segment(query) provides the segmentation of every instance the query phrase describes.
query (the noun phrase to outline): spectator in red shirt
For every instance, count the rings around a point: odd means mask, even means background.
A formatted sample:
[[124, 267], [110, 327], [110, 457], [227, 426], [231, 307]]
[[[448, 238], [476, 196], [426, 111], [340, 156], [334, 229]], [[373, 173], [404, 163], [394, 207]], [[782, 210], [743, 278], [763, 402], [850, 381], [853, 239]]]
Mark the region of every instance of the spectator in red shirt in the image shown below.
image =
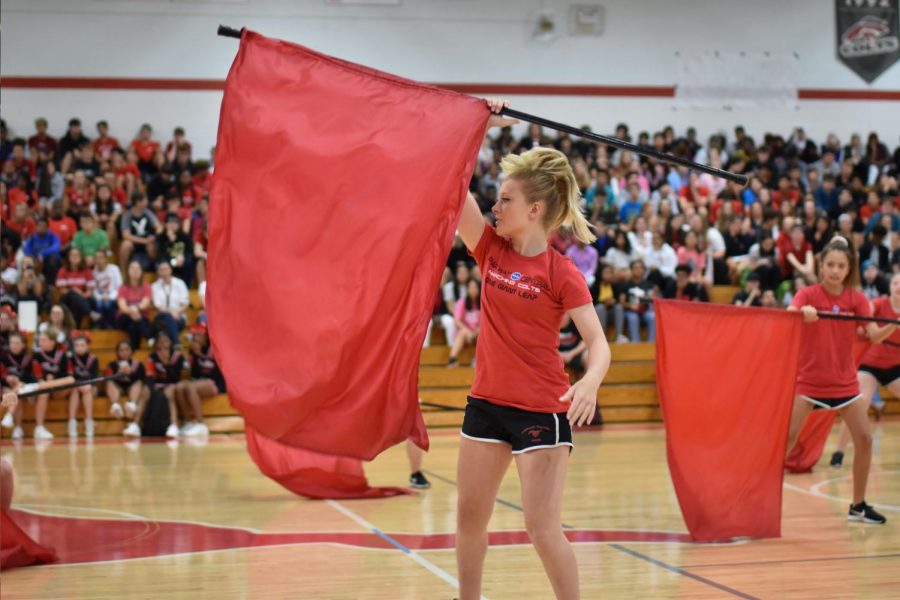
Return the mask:
[[19, 173], [16, 178], [15, 186], [8, 190], [7, 199], [10, 210], [14, 209], [17, 204], [25, 204], [30, 210], [35, 210], [37, 206], [37, 201], [33, 192], [30, 180], [24, 174]]
[[688, 184], [682, 187], [679, 192], [679, 203], [684, 213], [689, 214], [694, 211], [708, 210], [708, 206], [710, 202], [710, 191], [706, 186], [700, 184], [699, 176], [694, 171], [689, 174]]
[[812, 246], [806, 238], [803, 226], [799, 224], [793, 224], [790, 229], [789, 237], [790, 243], [782, 246], [783, 250], [780, 256], [782, 271], [785, 278], [793, 278], [795, 271], [806, 280], [808, 284], [816, 283], [815, 263], [812, 251]]
[[194, 170], [193, 181], [195, 186], [205, 195], [209, 195], [210, 185], [209, 161], [199, 160], [194, 163]]
[[859, 216], [863, 223], [867, 224], [872, 216], [880, 211], [881, 199], [878, 194], [878, 192], [873, 190], [868, 193], [866, 203], [860, 209]]
[[160, 143], [158, 141], [151, 139], [152, 133], [152, 127], [145, 123], [141, 127], [137, 138], [132, 141], [130, 147], [136, 152], [138, 159], [138, 166], [142, 172], [146, 172], [151, 168], [153, 159], [160, 147]]
[[135, 260], [128, 264], [126, 280], [119, 288], [117, 304], [119, 308], [117, 323], [118, 328], [126, 332], [129, 336], [132, 349], [139, 349], [142, 338], [149, 338], [150, 333], [149, 310], [152, 304], [152, 295], [151, 286], [143, 281], [143, 270], [140, 263]]
[[52, 204], [50, 217], [48, 220], [49, 230], [59, 237], [62, 249], [64, 254], [72, 239], [77, 231], [77, 224], [72, 218], [64, 214], [62, 201], [56, 201]]
[[89, 316], [91, 309], [90, 301], [92, 297], [95, 283], [92, 269], [87, 264], [79, 248], [70, 248], [62, 267], [57, 274], [56, 285], [60, 293], [60, 303], [67, 307], [72, 314], [75, 322], [75, 327], [80, 329], [84, 317]]
[[195, 187], [189, 170], [184, 170], [179, 173], [178, 186], [179, 194], [184, 205], [188, 207], [195, 206], [203, 194], [200, 190]]
[[28, 146], [32, 151], [34, 157], [40, 153], [45, 155], [50, 160], [54, 159], [57, 148], [57, 143], [55, 139], [47, 134], [48, 123], [45, 118], [40, 117], [35, 120], [35, 125], [36, 133], [28, 139]]
[[97, 156], [102, 160], [107, 160], [111, 158], [113, 150], [120, 147], [119, 142], [116, 138], [109, 135], [109, 128], [108, 123], [104, 120], [100, 120], [96, 125], [99, 137], [93, 143], [94, 150]]
[[116, 180], [114, 188], [120, 188], [125, 190], [125, 199], [131, 197], [138, 188], [138, 183], [141, 177], [141, 174], [137, 164], [137, 155], [133, 149], [128, 149], [128, 159], [122, 150], [114, 150], [112, 157], [112, 167], [116, 176]]
[[5, 225], [9, 228], [15, 230], [21, 237], [23, 241], [32, 235], [36, 230], [36, 222], [30, 217], [27, 204], [23, 203], [18, 203], [13, 206], [13, 213], [12, 217]]
[[801, 198], [800, 189], [792, 188], [789, 176], [785, 175], [778, 178], [778, 188], [772, 194], [772, 203], [775, 208], [779, 209], [782, 203], [788, 201], [793, 207]]
[[64, 194], [64, 210], [67, 214], [80, 213], [88, 209], [94, 198], [95, 193], [93, 185], [88, 179], [84, 171], [78, 170], [72, 175], [68, 186]]
[[128, 198], [126, 189], [119, 184], [117, 175], [113, 169], [105, 172], [102, 180], [110, 189], [113, 200], [120, 205], [121, 209], [127, 207], [128, 203]]

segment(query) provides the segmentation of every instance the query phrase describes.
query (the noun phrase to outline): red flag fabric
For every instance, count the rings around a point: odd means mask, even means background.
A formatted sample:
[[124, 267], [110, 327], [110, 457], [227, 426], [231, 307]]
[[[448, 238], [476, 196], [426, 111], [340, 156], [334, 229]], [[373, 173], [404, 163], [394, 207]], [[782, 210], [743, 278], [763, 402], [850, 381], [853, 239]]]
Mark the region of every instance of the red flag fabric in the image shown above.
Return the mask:
[[[280, 443], [256, 447], [270, 459], [256, 462], [279, 466], [293, 447], [321, 454], [370, 460], [386, 448], [410, 438], [425, 449], [428, 442], [417, 400], [418, 364], [424, 335], [489, 114], [483, 101], [400, 78], [314, 52], [306, 48], [243, 31], [240, 48], [228, 76], [221, 112], [210, 206], [207, 299], [212, 346], [227, 381], [230, 400], [243, 416], [248, 431]], [[336, 490], [344, 489], [336, 475]]]
[[657, 385], [667, 436], [667, 457], [672, 479], [689, 533], [695, 541], [720, 541], [738, 537], [779, 537], [780, 533], [783, 465], [796, 376], [802, 320], [795, 314], [782, 311], [656, 299], [657, 345]]
[[[828, 438], [836, 418], [836, 411], [829, 411], [817, 410], [810, 415], [802, 430], [795, 446], [790, 452], [785, 463], [785, 469], [792, 473], [808, 473], [817, 464], [823, 453]], [[858, 336], [854, 344], [853, 352], [855, 361], [858, 367], [871, 344], [867, 338]]]
[[251, 430], [247, 430], [247, 446], [249, 454], [262, 473], [293, 492], [312, 499], [369, 498], [385, 497], [414, 493], [407, 488], [391, 487], [370, 487], [364, 473], [362, 463], [356, 459], [317, 453], [301, 449], [288, 447], [260, 435]]
[[830, 410], [817, 410], [810, 414], [793, 449], [792, 448], [785, 461], [785, 469], [791, 473], [808, 473], [817, 464], [822, 455], [828, 437], [834, 424], [837, 412]]
[[37, 564], [52, 563], [58, 560], [57, 556], [53, 549], [42, 546], [30, 537], [20, 528], [5, 510], [0, 509], [0, 570]]

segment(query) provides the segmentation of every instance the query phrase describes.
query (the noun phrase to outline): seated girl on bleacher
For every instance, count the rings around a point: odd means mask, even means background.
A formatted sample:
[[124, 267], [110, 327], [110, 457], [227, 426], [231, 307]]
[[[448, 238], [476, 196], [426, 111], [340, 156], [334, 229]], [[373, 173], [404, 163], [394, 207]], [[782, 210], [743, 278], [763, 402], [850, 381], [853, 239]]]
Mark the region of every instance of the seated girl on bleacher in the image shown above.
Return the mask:
[[[24, 335], [19, 332], [14, 332], [9, 335], [9, 352], [4, 352], [0, 358], [0, 376], [2, 376], [2, 390], [18, 390], [21, 385], [37, 382], [33, 370], [33, 357], [28, 353], [26, 341]], [[14, 410], [5, 415], [2, 422], [3, 427], [13, 428], [12, 439], [15, 440], [24, 438], [24, 433], [21, 426], [24, 402], [19, 402]]]
[[[71, 359], [71, 373], [76, 381], [83, 381], [98, 377], [99, 366], [97, 357], [89, 351], [90, 338], [88, 332], [72, 331], [73, 353]], [[93, 402], [95, 394], [95, 388], [92, 384], [72, 389], [69, 393], [69, 409], [68, 434], [70, 438], [78, 438], [77, 415], [78, 405], [80, 399], [84, 407], [85, 419], [85, 436], [91, 439], [94, 435]]]
[[186, 421], [190, 415], [193, 419], [184, 426], [183, 434], [189, 436], [208, 435], [208, 427], [202, 422], [203, 418], [202, 400], [226, 393], [226, 387], [224, 378], [212, 353], [206, 324], [196, 324], [191, 329], [192, 336], [190, 361], [191, 369], [190, 380], [184, 387], [184, 395], [186, 402], [184, 414]]
[[[58, 331], [52, 325], [38, 334], [38, 350], [33, 357], [33, 367], [36, 379], [40, 381], [49, 381], [68, 376], [70, 372], [65, 345], [57, 342]], [[35, 416], [36, 424], [33, 437], [37, 440], [50, 440], [55, 436], [43, 426], [48, 402], [51, 396], [55, 399], [61, 399], [68, 398], [68, 391], [37, 395]]]
[[466, 345], [475, 345], [480, 331], [481, 285], [479, 281], [473, 278], [467, 282], [467, 296], [457, 301], [453, 315], [457, 328], [457, 333], [452, 345], [448, 362], [448, 366], [458, 366], [458, 355]]
[[[144, 365], [133, 357], [132, 345], [127, 341], [122, 341], [117, 345], [116, 352], [117, 359], [109, 364], [104, 375], [121, 375], [121, 379], [108, 381], [106, 385], [106, 394], [110, 401], [110, 414], [116, 418], [126, 417], [133, 421], [125, 428], [123, 435], [139, 437], [140, 431], [137, 423], [141, 407], [149, 397], [149, 392], [145, 384], [146, 374]], [[126, 397], [124, 413], [119, 401], [124, 393]]]
[[179, 434], [178, 424], [178, 403], [185, 387], [190, 382], [181, 382], [181, 375], [184, 368], [185, 359], [181, 352], [172, 349], [172, 341], [164, 331], [160, 331], [156, 339], [154, 350], [146, 360], [146, 371], [152, 392], [162, 392], [165, 396], [169, 409], [169, 417], [170, 423], [166, 431], [166, 437], [177, 438]]

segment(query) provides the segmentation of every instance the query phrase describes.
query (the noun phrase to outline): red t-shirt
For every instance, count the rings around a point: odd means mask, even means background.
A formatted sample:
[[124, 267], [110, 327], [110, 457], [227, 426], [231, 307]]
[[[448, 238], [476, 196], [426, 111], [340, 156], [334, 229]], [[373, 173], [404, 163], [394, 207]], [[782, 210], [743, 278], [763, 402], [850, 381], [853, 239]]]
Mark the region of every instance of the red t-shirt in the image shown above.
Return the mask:
[[109, 136], [109, 137], [96, 139], [93, 143], [95, 153], [101, 158], [109, 158], [114, 150], [119, 147], [119, 143], [116, 137]]
[[813, 248], [809, 242], [804, 240], [802, 248], [798, 249], [794, 246], [792, 241], [788, 238], [788, 242], [784, 244], [780, 256], [782, 271], [785, 278], [791, 277], [794, 272], [794, 268], [788, 259], [788, 255], [793, 255], [798, 262], [802, 264], [805, 262], [807, 252], [811, 252]]
[[[872, 344], [863, 357], [862, 364], [880, 369], [888, 369], [900, 365], [900, 347], [889, 345], [885, 343]], [[890, 297], [885, 296], [873, 300], [874, 316], [891, 319], [900, 319], [900, 314], [894, 311], [891, 304]], [[885, 340], [900, 346], [900, 328]]]
[[133, 163], [125, 163], [127, 164], [123, 167], [115, 170], [116, 176], [123, 176], [128, 174], [132, 174], [136, 178], [140, 178], [140, 171], [137, 165]]
[[37, 202], [37, 197], [35, 191], [30, 195], [18, 188], [12, 188], [8, 190], [8, 200], [10, 211], [11, 213], [17, 204], [26, 204], [26, 206], [33, 207]]
[[22, 171], [27, 172], [30, 178], [34, 180], [36, 176], [36, 166], [34, 160], [24, 159], [8, 159], [12, 162], [16, 172]]
[[786, 200], [795, 205], [800, 199], [800, 192], [795, 189], [789, 189], [786, 194], [782, 194], [781, 190], [775, 190], [772, 194], [772, 204], [774, 209], [778, 210], [782, 202]]
[[93, 288], [95, 284], [92, 270], [88, 268], [78, 271], [69, 271], [64, 265], [58, 272], [55, 285], [63, 291], [73, 288], [78, 289], [82, 291], [86, 291]]
[[78, 229], [74, 220], [70, 217], [65, 216], [60, 219], [56, 219], [50, 218], [48, 221], [49, 229], [60, 238], [61, 246], [68, 246]]
[[[813, 323], [804, 323], [802, 329], [796, 393], [817, 398], [838, 398], [854, 396], [860, 393], [852, 347], [856, 339], [858, 322], [850, 321], [821, 319]], [[846, 286], [838, 296], [829, 295], [821, 283], [800, 289], [790, 304], [798, 308], [807, 305], [815, 307], [817, 311], [856, 316], [872, 316], [868, 299], [860, 292]]]
[[127, 206], [128, 202], [127, 194], [125, 188], [117, 187], [112, 190], [112, 198], [122, 206]]
[[199, 243], [204, 249], [207, 249], [208, 242], [207, 233], [207, 227], [204, 223], [202, 218], [195, 218], [193, 222], [193, 239], [195, 243]]
[[14, 220], [9, 220], [4, 223], [9, 228], [16, 231], [21, 237], [23, 241], [35, 233], [36, 229], [36, 222], [30, 218], [26, 218], [26, 220], [20, 223]]
[[30, 137], [27, 143], [29, 148], [50, 153], [51, 152], [55, 152], [57, 148], [57, 143], [55, 139], [45, 134], [44, 136], [35, 135]]
[[79, 190], [74, 187], [68, 188], [65, 193], [70, 201], [70, 206], [80, 210], [87, 208], [94, 198], [94, 191], [92, 186], [89, 186], [81, 190]]
[[197, 174], [192, 177], [193, 182], [196, 187], [204, 194], [208, 194], [210, 189], [210, 177], [208, 173], [203, 174]]
[[493, 227], [486, 223], [481, 239], [471, 255], [476, 259], [482, 273], [481, 328], [476, 350], [477, 368], [471, 395], [493, 403], [542, 413], [565, 412], [569, 407], [558, 400], [570, 387], [558, 349], [560, 325], [564, 311], [593, 302], [586, 282], [571, 259], [551, 248], [535, 257], [525, 257], [513, 250], [508, 240], [497, 235]]
[[143, 141], [138, 139], [134, 139], [131, 144], [141, 161], [147, 163], [151, 162], [156, 152], [160, 147], [159, 142], [153, 140]]
[[[119, 287], [118, 298], [124, 299], [129, 306], [137, 306], [146, 297], [152, 299], [152, 294], [151, 285], [144, 283], [139, 287], [133, 288], [123, 284]], [[140, 312], [145, 318], [149, 313], [149, 308]]]
[[684, 198], [691, 203], [696, 203], [700, 198], [709, 199], [709, 189], [703, 185], [699, 185], [696, 187], [697, 195], [695, 196], [694, 192], [689, 185], [684, 185], [679, 191], [679, 196]]

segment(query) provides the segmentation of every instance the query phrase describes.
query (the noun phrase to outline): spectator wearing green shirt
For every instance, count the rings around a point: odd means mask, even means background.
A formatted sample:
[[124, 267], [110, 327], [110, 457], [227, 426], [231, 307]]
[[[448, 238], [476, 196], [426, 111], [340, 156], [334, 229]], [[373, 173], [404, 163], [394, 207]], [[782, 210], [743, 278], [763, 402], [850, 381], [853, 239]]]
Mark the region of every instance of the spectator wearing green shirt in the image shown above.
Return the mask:
[[94, 216], [88, 212], [82, 212], [80, 216], [80, 226], [81, 230], [76, 233], [71, 246], [79, 249], [85, 258], [89, 266], [93, 267], [93, 259], [98, 250], [109, 250], [109, 239], [107, 233], [103, 230], [96, 227], [96, 222]]

